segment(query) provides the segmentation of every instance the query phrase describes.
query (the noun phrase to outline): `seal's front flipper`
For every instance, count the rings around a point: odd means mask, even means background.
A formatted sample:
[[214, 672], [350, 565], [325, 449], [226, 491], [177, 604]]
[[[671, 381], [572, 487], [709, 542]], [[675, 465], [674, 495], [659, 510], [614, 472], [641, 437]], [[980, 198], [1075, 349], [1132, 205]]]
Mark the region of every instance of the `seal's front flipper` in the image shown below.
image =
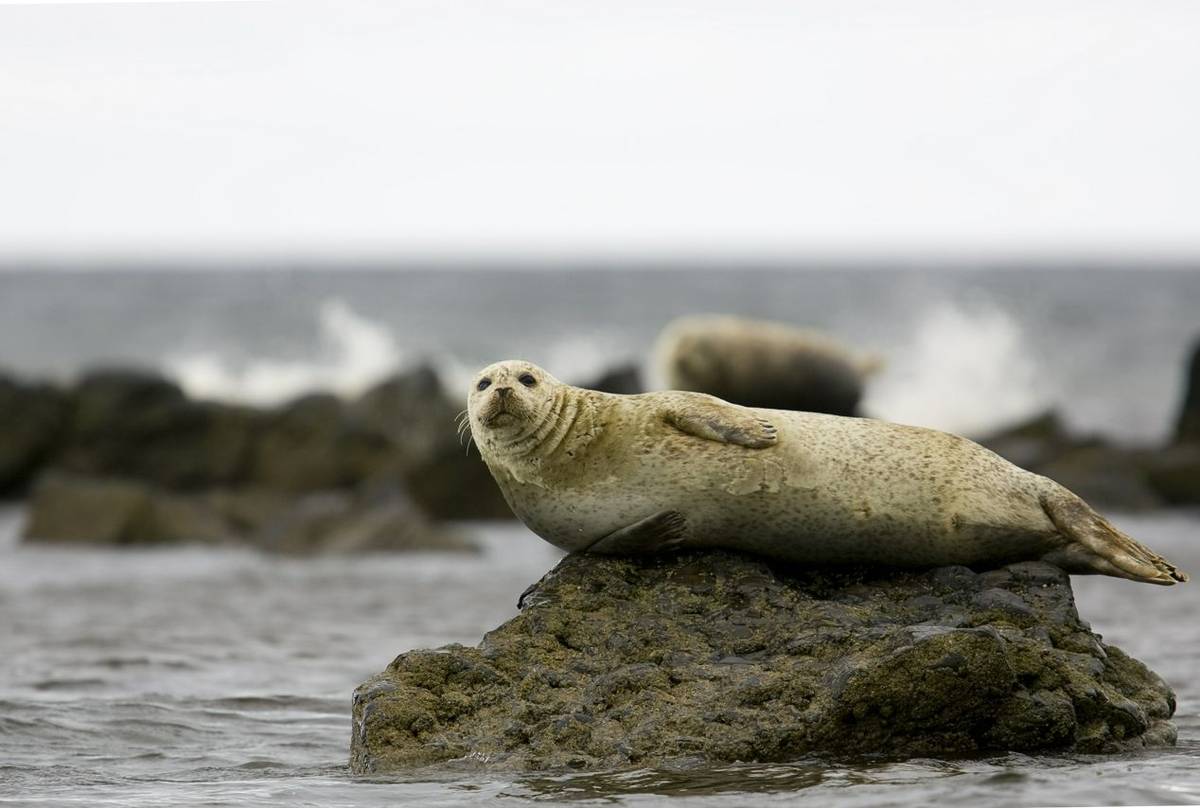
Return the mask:
[[684, 433], [709, 440], [737, 445], [753, 449], [767, 448], [775, 444], [778, 438], [775, 426], [746, 409], [703, 394], [679, 393], [671, 399], [664, 413], [665, 421]]
[[673, 510], [661, 511], [602, 537], [584, 549], [583, 552], [617, 555], [635, 555], [650, 554], [675, 548], [685, 540], [687, 524], [685, 518], [680, 512]]

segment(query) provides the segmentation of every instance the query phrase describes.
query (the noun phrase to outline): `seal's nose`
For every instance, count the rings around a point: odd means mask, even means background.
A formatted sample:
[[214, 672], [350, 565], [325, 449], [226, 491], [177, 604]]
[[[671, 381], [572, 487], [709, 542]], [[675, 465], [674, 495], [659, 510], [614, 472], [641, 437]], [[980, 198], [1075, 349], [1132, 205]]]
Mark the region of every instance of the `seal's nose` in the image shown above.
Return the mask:
[[497, 395], [502, 398], [506, 398], [510, 396], [512, 392], [512, 387], [500, 387], [495, 390]]

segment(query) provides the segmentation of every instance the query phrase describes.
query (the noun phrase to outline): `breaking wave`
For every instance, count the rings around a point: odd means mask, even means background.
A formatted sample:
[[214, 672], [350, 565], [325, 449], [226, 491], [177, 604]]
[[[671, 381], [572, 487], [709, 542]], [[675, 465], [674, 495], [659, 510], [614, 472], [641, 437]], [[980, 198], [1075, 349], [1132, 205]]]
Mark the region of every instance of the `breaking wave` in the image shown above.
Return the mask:
[[319, 349], [312, 359], [286, 359], [259, 356], [239, 363], [214, 352], [202, 351], [171, 356], [165, 361], [167, 372], [177, 380], [189, 395], [200, 398], [234, 401], [270, 406], [317, 389], [348, 396], [360, 393], [401, 366], [405, 358], [389, 328], [360, 315], [341, 299], [330, 299], [321, 303], [318, 309]]
[[[961, 302], [944, 301], [930, 307], [915, 322], [912, 328], [879, 353], [886, 358], [883, 370], [868, 381], [863, 411], [874, 417], [976, 436], [1039, 412], [1051, 403], [1046, 384], [1018, 322], [1011, 314], [983, 298]], [[316, 313], [316, 350], [311, 358], [252, 357], [241, 360], [211, 350], [169, 355], [165, 368], [191, 396], [269, 406], [318, 389], [352, 397], [415, 360], [432, 361], [449, 390], [465, 389], [479, 365], [449, 354], [409, 356], [389, 327], [359, 314], [342, 299], [323, 300]], [[501, 352], [511, 349], [545, 366], [570, 383], [587, 384], [621, 362], [635, 361], [639, 353], [620, 332], [593, 329], [588, 332], [541, 339], [536, 345], [491, 346]], [[648, 355], [640, 357], [643, 371], [652, 371]]]
[[1016, 319], [999, 307], [982, 299], [960, 303], [944, 302], [931, 307], [917, 321], [914, 330], [900, 346], [886, 351], [887, 361], [881, 373], [869, 381], [863, 409], [870, 415], [892, 421], [976, 436], [1034, 415], [1050, 406], [1052, 400], [1031, 350]]

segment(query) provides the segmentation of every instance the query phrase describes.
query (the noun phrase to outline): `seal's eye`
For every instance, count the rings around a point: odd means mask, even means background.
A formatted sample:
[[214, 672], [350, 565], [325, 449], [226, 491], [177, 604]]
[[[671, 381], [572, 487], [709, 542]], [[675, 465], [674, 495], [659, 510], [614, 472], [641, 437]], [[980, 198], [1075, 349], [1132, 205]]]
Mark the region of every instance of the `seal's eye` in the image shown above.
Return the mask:
[[479, 381], [477, 385], [477, 390], [482, 391], [488, 388], [491, 384], [491, 380], [488, 378], [484, 378]]
[[536, 380], [532, 374], [528, 373], [523, 373], [519, 378], [519, 380], [524, 386], [529, 387], [536, 385]]

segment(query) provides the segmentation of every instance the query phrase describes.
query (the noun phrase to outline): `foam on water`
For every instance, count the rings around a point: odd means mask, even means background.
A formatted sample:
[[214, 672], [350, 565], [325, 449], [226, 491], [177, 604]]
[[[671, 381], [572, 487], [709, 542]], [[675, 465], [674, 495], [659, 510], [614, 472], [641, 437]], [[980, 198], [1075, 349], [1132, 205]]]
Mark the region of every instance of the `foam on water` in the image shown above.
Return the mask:
[[166, 372], [177, 379], [190, 396], [263, 405], [273, 405], [314, 390], [324, 390], [343, 395], [356, 395], [400, 366], [405, 357], [390, 329], [359, 314], [340, 298], [324, 300], [318, 307], [316, 320], [320, 347], [316, 356], [304, 360], [254, 357], [239, 363], [210, 350], [168, 356], [164, 361]]
[[[911, 331], [878, 353], [886, 358], [882, 372], [869, 381], [864, 408], [867, 413], [889, 420], [968, 434], [979, 434], [1032, 415], [1051, 404], [1050, 388], [1015, 317], [993, 301], [977, 296], [965, 301], [944, 300], [929, 307], [914, 320]], [[239, 361], [214, 351], [172, 354], [164, 361], [165, 368], [192, 396], [270, 406], [311, 391], [324, 390], [352, 397], [400, 368], [410, 358], [389, 326], [364, 316], [340, 298], [324, 299], [316, 309], [314, 327], [319, 350], [310, 360], [259, 356]], [[637, 349], [615, 326], [609, 329], [592, 328], [527, 345], [515, 340], [494, 345], [495, 358], [529, 358], [571, 383], [588, 383], [616, 365], [636, 360]], [[450, 393], [466, 389], [480, 364], [444, 350], [421, 358], [434, 364]], [[653, 367], [647, 355], [642, 367], [654, 386]]]
[[974, 436], [1036, 414], [1051, 404], [1049, 381], [1041, 371], [1015, 317], [994, 303], [978, 297], [965, 302], [942, 301], [928, 308], [916, 321], [913, 332], [897, 347], [880, 352], [887, 356], [882, 372], [869, 383], [863, 404], [865, 412], [888, 420]]

